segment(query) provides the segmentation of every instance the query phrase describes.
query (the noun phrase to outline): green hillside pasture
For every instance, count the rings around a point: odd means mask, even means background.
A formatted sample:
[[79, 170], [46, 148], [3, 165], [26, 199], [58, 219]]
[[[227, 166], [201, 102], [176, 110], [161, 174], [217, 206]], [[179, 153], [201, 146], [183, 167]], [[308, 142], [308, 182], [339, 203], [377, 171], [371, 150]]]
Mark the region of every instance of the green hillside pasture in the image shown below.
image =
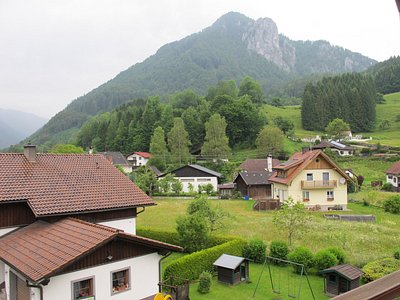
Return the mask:
[[[280, 294], [276, 294], [272, 290], [270, 278], [267, 266], [265, 267], [257, 290], [254, 298], [253, 295], [258, 280], [263, 268], [263, 264], [258, 264], [250, 263], [250, 271], [249, 269], [250, 283], [245, 282], [232, 286], [218, 282], [216, 277], [213, 278], [209, 294], [200, 294], [197, 290], [198, 283], [194, 284], [190, 286], [190, 299], [196, 300], [215, 299], [224, 300], [237, 299], [283, 299], [291, 299], [288, 294], [294, 294], [296, 299], [301, 279], [301, 290], [300, 299], [312, 299], [311, 293], [305, 276], [301, 277], [298, 275], [293, 272], [291, 267], [287, 267], [271, 266], [271, 272], [275, 288], [280, 290]], [[312, 275], [308, 276], [315, 298], [319, 300], [329, 299], [324, 293], [324, 286], [323, 277]]]
[[[376, 110], [377, 116], [376, 121], [377, 127], [370, 133], [363, 133], [363, 136], [372, 136], [372, 140], [371, 143], [379, 143], [383, 145], [400, 146], [400, 121], [396, 121], [398, 116], [400, 116], [400, 92], [386, 95], [383, 98], [387, 101], [383, 104], [379, 104], [376, 106]], [[380, 129], [379, 126], [383, 120], [388, 120], [390, 124], [390, 127], [385, 129]]]
[[[386, 213], [380, 208], [358, 204], [350, 203], [349, 208], [353, 211], [341, 213], [362, 214], [374, 214], [377, 219], [377, 223], [362, 223], [327, 220], [323, 217], [323, 213], [312, 213], [312, 220], [308, 231], [294, 238], [294, 246], [307, 246], [314, 252], [326, 247], [339, 246], [345, 250], [351, 263], [361, 266], [370, 261], [391, 256], [400, 244], [400, 216]], [[285, 233], [276, 228], [272, 222], [273, 212], [260, 212], [252, 210], [253, 201], [235, 200], [212, 200], [214, 205], [219, 205], [230, 214], [226, 221], [226, 226], [218, 232], [219, 234], [234, 235], [249, 239], [255, 237], [261, 238], [268, 243], [278, 239], [283, 240], [287, 239]], [[146, 213], [138, 216], [137, 225], [156, 229], [175, 230], [177, 217], [185, 215], [187, 206], [191, 200], [185, 199], [160, 198], [155, 200], [157, 206], [146, 208]]]
[[393, 161], [387, 160], [385, 158], [369, 157], [347, 157], [339, 158], [339, 157], [334, 159], [342, 169], [352, 169], [355, 174], [364, 176], [365, 179], [363, 185], [366, 186], [370, 186], [371, 181], [381, 181], [385, 182], [385, 172], [393, 163]]

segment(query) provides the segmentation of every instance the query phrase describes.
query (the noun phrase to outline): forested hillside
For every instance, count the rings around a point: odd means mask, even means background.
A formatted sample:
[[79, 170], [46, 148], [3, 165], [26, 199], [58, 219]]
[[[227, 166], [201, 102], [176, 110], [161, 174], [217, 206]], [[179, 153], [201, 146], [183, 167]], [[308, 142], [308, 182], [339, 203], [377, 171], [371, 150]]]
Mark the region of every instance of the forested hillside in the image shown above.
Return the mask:
[[305, 89], [303, 99], [301, 114], [303, 128], [309, 130], [324, 130], [328, 123], [334, 119], [339, 118], [350, 124], [350, 128], [355, 132], [371, 131], [374, 126], [376, 114], [375, 109], [377, 95], [372, 77], [354, 73], [355, 74], [348, 74], [332, 77], [327, 77], [323, 79], [316, 84], [308, 84]]
[[368, 69], [367, 73], [371, 74], [374, 78], [375, 83], [377, 91], [383, 94], [395, 93], [400, 91], [400, 56], [396, 56], [389, 59], [383, 62], [379, 63]]
[[259, 81], [263, 89], [267, 94], [299, 96], [305, 81], [297, 80], [302, 76], [308, 76], [315, 73], [329, 73], [363, 71], [376, 62], [361, 55], [339, 47], [335, 47], [324, 41], [312, 42], [295, 42], [278, 33], [276, 24], [270, 19], [260, 19], [255, 21], [239, 13], [229, 13], [223, 16], [212, 25], [200, 32], [161, 47], [156, 54], [120, 73], [113, 79], [74, 101], [58, 114], [36, 134], [29, 139], [38, 144], [56, 140], [55, 136], [68, 136], [67, 132], [76, 131], [71, 128], [79, 128], [89, 116], [108, 111], [119, 105], [134, 99], [159, 95], [163, 101], [165, 95], [189, 88], [198, 94], [205, 95], [207, 88], [221, 80], [235, 80], [237, 84], [243, 77], [248, 75]]

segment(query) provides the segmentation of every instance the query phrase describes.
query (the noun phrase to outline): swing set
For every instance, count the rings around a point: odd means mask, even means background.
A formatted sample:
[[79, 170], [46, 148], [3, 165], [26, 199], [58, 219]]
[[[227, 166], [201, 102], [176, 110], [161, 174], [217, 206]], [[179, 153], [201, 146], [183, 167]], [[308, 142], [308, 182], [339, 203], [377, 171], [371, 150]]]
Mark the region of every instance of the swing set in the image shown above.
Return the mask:
[[[293, 299], [300, 300], [303, 274], [306, 279], [313, 299], [315, 300], [315, 296], [309, 281], [304, 265], [290, 261], [280, 259], [269, 256], [266, 256], [263, 266], [262, 270], [258, 279], [256, 287], [253, 294], [253, 299], [255, 296], [258, 288], [266, 265], [267, 266], [272, 292], [276, 294], [283, 295], [284, 283], [281, 282], [284, 280], [284, 272], [286, 272], [286, 285], [287, 297]], [[300, 274], [294, 273], [291, 268], [288, 268], [289, 264], [294, 267], [299, 270], [300, 270]], [[271, 269], [271, 262], [277, 266], [273, 272]], [[296, 285], [296, 277], [300, 277], [301, 277], [297, 279], [298, 283]]]

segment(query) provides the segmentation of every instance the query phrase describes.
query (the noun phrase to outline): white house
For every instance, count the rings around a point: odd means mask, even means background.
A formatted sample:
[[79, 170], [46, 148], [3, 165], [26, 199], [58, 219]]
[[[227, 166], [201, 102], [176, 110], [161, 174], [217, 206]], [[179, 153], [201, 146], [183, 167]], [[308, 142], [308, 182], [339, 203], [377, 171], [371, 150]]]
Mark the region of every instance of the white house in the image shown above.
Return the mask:
[[[199, 165], [193, 164], [191, 165], [187, 165], [169, 172], [175, 175], [173, 176], [177, 179], [182, 183], [183, 188], [183, 192], [190, 192], [191, 188], [196, 192], [199, 190], [199, 186], [203, 186], [208, 184], [212, 185], [214, 191], [217, 191], [218, 182], [222, 175], [219, 173]], [[167, 173], [159, 176], [158, 178], [159, 180], [164, 177]]]
[[155, 203], [125, 176], [109, 163], [103, 155], [71, 154], [37, 154], [34, 146], [30, 145], [25, 148], [24, 154], [10, 153], [0, 153], [0, 299], [14, 300], [93, 299], [142, 299], [153, 295], [158, 292], [158, 283], [160, 279], [160, 260], [170, 251], [182, 251], [180, 247], [145, 238], [135, 235], [137, 211]]
[[354, 149], [341, 143], [334, 141], [324, 141], [319, 144], [312, 147], [314, 149], [319, 149], [323, 150], [326, 149], [330, 149], [334, 152], [335, 152], [340, 156], [352, 156], [354, 153]]
[[146, 152], [135, 152], [133, 153], [127, 157], [127, 159], [131, 164], [132, 162], [132, 166], [135, 167], [145, 166], [150, 158], [151, 158], [151, 154]]
[[392, 184], [395, 190], [395, 191], [399, 191], [400, 183], [399, 185], [400, 175], [400, 161], [399, 161], [395, 163], [385, 172], [386, 174], [386, 182]]
[[114, 166], [122, 168], [123, 171], [127, 174], [132, 172], [132, 164], [127, 161], [127, 160], [121, 152], [111, 151], [107, 151], [109, 152], [104, 152], [102, 153]]

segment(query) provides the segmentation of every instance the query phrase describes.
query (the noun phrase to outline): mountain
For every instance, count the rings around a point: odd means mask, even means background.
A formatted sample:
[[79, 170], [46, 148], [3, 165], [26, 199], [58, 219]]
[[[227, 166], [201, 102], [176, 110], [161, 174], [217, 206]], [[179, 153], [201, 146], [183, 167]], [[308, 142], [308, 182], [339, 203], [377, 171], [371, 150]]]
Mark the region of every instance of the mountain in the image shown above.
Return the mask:
[[30, 113], [13, 110], [4, 109], [0, 109], [0, 149], [7, 147], [20, 141], [33, 133], [45, 124], [47, 120]]
[[378, 63], [372, 67], [367, 70], [367, 73], [371, 74], [374, 78], [377, 91], [383, 94], [387, 94], [391, 93], [400, 92], [400, 56], [394, 56], [383, 62]]
[[92, 115], [110, 110], [115, 107], [130, 100], [155, 95], [165, 95], [189, 88], [198, 93], [205, 94], [209, 86], [215, 85], [218, 81], [234, 79], [238, 82], [247, 75], [259, 81], [267, 94], [276, 89], [297, 78], [318, 73], [338, 73], [363, 71], [376, 62], [372, 59], [339, 47], [333, 46], [325, 41], [293, 41], [278, 32], [277, 25], [269, 18], [254, 20], [239, 13], [231, 12], [221, 17], [211, 26], [198, 33], [193, 34], [181, 40], [164, 45], [152, 56], [120, 73], [113, 79], [75, 100], [50, 120], [43, 128], [29, 139], [38, 144], [55, 142], [60, 134], [67, 138], [66, 131], [74, 132]]

